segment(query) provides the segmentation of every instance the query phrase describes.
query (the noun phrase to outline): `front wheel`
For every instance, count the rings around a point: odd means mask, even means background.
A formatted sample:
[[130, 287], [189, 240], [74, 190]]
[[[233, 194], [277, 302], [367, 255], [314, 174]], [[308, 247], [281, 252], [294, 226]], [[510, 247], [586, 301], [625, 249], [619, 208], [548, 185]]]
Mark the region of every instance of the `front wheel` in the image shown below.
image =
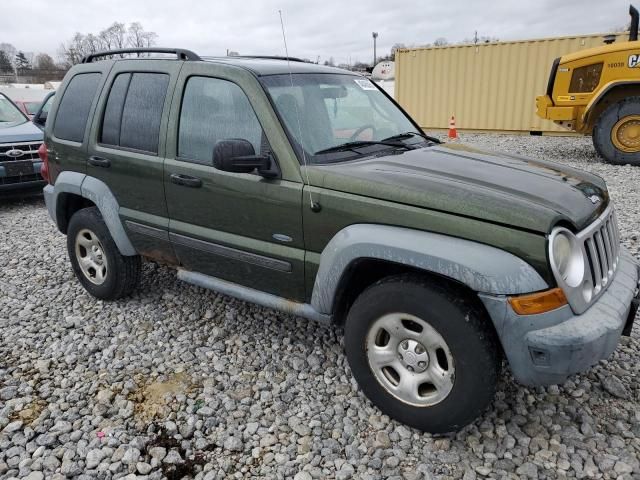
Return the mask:
[[607, 107], [600, 115], [594, 127], [592, 135], [594, 146], [599, 155], [603, 157], [605, 161], [615, 164], [630, 164], [640, 166], [640, 97], [634, 96], [626, 98]]
[[418, 429], [434, 433], [443, 433], [457, 430], [471, 422], [484, 411], [493, 399], [501, 364], [501, 355], [495, 333], [487, 322], [483, 311], [470, 299], [464, 297], [464, 293], [452, 288], [433, 285], [416, 276], [401, 275], [382, 280], [369, 288], [358, 297], [348, 315], [345, 328], [345, 344], [348, 361], [358, 384], [373, 403], [389, 416]]

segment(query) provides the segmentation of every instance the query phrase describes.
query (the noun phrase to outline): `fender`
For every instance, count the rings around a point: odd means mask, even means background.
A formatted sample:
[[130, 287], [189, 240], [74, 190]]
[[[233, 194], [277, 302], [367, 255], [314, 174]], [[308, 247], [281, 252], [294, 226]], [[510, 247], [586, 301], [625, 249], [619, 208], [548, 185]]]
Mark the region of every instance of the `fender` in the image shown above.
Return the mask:
[[44, 189], [45, 200], [49, 214], [58, 226], [57, 200], [60, 193], [72, 193], [83, 197], [93, 202], [98, 208], [113, 239], [121, 254], [127, 256], [138, 255], [126, 233], [119, 217], [119, 205], [115, 198], [106, 184], [98, 179], [78, 172], [64, 171], [57, 177], [55, 185], [47, 185]]
[[444, 276], [465, 284], [474, 291], [499, 295], [514, 295], [549, 289], [548, 285], [533, 267], [515, 255], [497, 248], [471, 241], [434, 233], [384, 225], [366, 224], [357, 224], [346, 227], [336, 234], [323, 250], [312, 294], [311, 305], [315, 310], [323, 314], [333, 314], [336, 293], [340, 280], [350, 264], [357, 259], [368, 258], [384, 260], [417, 268]]
[[594, 106], [596, 106], [600, 100], [604, 98], [609, 91], [616, 87], [626, 85], [633, 85], [640, 86], [640, 81], [636, 80], [614, 80], [604, 85], [598, 95], [592, 98], [585, 107], [581, 120], [583, 124], [587, 122], [592, 111]]

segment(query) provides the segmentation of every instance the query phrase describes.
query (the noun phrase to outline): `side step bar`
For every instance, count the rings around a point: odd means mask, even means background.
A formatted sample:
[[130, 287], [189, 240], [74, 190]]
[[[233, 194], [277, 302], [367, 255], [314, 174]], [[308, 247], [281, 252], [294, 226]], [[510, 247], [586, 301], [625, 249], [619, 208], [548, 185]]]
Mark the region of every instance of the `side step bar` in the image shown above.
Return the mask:
[[281, 311], [285, 313], [294, 315], [309, 319], [327, 325], [332, 323], [332, 319], [331, 315], [327, 315], [316, 311], [311, 305], [296, 302], [280, 297], [203, 274], [182, 269], [178, 269], [177, 277], [181, 280], [194, 285], [266, 307]]

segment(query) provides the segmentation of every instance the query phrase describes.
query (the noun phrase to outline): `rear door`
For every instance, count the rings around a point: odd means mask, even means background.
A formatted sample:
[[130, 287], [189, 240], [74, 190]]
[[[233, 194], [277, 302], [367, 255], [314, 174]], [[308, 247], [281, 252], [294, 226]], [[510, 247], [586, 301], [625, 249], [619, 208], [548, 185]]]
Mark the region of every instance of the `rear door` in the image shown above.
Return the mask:
[[179, 260], [186, 268], [293, 300], [302, 300], [304, 296], [304, 248], [301, 208], [302, 183], [281, 175], [277, 178], [265, 178], [254, 173], [232, 173], [213, 168], [212, 155], [216, 141], [233, 138], [248, 140], [254, 147], [255, 152], [271, 156], [277, 164], [281, 153], [277, 146], [283, 143], [267, 114], [268, 102], [254, 76], [244, 70], [187, 61], [182, 69], [172, 108], [167, 157], [165, 164], [165, 186], [170, 219], [170, 236]]
[[46, 142], [49, 149], [49, 170], [53, 182], [57, 176], [62, 170], [86, 173], [87, 155], [87, 145], [91, 123], [99, 97], [113, 62], [105, 61], [75, 66], [71, 72], [67, 75], [56, 96], [50, 113], [51, 119], [47, 121], [46, 136]]
[[119, 212], [128, 235], [139, 253], [175, 264], [175, 256], [168, 240], [168, 216], [163, 183], [163, 165], [168, 112], [177, 76], [183, 62], [174, 60], [145, 60], [125, 60], [116, 62], [110, 74], [95, 115], [88, 152], [87, 174], [102, 180], [114, 195], [120, 207]]

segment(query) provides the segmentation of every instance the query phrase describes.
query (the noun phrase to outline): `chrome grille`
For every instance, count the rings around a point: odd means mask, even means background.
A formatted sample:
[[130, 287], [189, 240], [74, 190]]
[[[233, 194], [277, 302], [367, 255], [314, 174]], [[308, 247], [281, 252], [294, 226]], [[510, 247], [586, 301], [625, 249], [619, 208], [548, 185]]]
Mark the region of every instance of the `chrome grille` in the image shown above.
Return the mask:
[[551, 250], [555, 235], [561, 234], [565, 227], [556, 227], [551, 233], [549, 240], [549, 255], [551, 268], [558, 285], [563, 291], [572, 310], [577, 314], [585, 312], [605, 291], [615, 275], [619, 264], [620, 246], [620, 240], [615, 212], [611, 203], [598, 218], [584, 229], [574, 235], [576, 246], [581, 251], [577, 254], [581, 266], [573, 269], [574, 274], [579, 269], [580, 273], [566, 278], [558, 270], [555, 264]]
[[593, 287], [593, 298], [597, 297], [610, 281], [613, 277], [618, 266], [620, 246], [620, 241], [615, 212], [610, 206], [605, 213], [586, 229], [577, 235], [579, 239], [583, 242], [585, 253], [588, 261], [589, 267], [587, 274], [590, 274]]
[[[6, 143], [0, 144], [0, 162], [31, 160], [39, 160], [38, 149], [43, 142], [39, 141], [37, 142], [26, 142]], [[23, 153], [19, 157], [8, 155], [8, 152], [14, 151], [19, 150]]]

